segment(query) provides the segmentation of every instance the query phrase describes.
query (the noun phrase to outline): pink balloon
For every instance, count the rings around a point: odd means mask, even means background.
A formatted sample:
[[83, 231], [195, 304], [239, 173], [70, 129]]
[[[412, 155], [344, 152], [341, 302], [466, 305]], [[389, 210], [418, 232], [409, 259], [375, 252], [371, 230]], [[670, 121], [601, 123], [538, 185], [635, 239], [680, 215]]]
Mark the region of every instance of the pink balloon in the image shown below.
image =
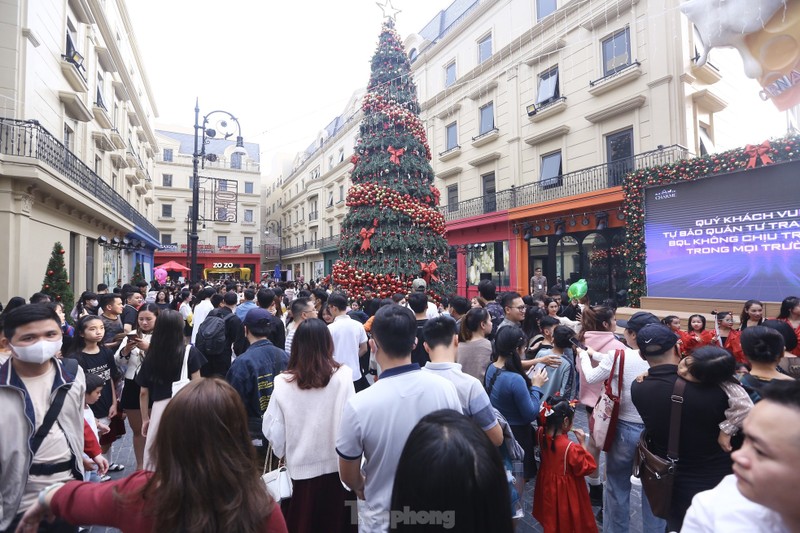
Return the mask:
[[159, 268], [154, 271], [154, 276], [157, 281], [161, 284], [163, 284], [167, 279], [168, 275], [166, 270], [162, 269]]

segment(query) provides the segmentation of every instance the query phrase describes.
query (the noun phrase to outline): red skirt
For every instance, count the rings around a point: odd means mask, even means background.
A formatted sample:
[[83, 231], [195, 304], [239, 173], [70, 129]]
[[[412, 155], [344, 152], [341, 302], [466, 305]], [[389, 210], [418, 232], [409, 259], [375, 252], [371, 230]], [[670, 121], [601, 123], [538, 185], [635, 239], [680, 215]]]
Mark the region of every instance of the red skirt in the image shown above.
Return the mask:
[[281, 509], [285, 518], [288, 531], [295, 533], [316, 533], [324, 531], [330, 533], [356, 533], [358, 529], [357, 525], [358, 517], [355, 494], [345, 490], [340, 480], [338, 473], [331, 473], [313, 478], [300, 480], [292, 480], [293, 484], [292, 499], [281, 501]]

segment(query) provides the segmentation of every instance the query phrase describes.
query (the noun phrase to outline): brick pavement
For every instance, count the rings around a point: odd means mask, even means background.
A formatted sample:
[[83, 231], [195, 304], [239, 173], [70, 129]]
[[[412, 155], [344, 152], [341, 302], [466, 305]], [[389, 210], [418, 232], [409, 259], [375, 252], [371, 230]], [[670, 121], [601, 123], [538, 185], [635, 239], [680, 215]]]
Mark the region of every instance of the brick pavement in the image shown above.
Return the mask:
[[[135, 470], [135, 460], [133, 452], [131, 433], [129, 427], [126, 435], [114, 444], [112, 452], [114, 462], [125, 465], [125, 471], [110, 474], [114, 480], [127, 476]], [[542, 533], [543, 529], [531, 515], [535, 480], [527, 482], [524, 497], [524, 504], [525, 514], [517, 526], [516, 533]], [[641, 488], [634, 486], [631, 495], [631, 516], [630, 533], [642, 533], [642, 526], [640, 500], [641, 498]], [[575, 425], [588, 431], [588, 423], [585, 410], [579, 408], [576, 412]], [[115, 533], [119, 531], [112, 528], [98, 527], [92, 527], [91, 533]], [[603, 465], [604, 453], [601, 457], [601, 468]], [[595, 508], [595, 512], [599, 509]]]

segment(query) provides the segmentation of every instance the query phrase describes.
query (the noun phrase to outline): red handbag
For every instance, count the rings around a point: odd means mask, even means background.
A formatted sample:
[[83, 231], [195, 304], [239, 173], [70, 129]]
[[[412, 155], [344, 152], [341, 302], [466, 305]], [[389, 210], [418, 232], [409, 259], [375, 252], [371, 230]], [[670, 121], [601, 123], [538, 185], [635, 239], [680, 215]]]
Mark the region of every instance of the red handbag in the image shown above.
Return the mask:
[[[605, 389], [598, 399], [590, 419], [590, 431], [592, 439], [597, 447], [608, 453], [615, 436], [617, 422], [619, 415], [621, 390], [623, 381], [624, 363], [624, 351], [618, 349], [615, 353], [609, 378], [605, 382]], [[613, 394], [611, 383], [614, 375], [614, 370], [619, 361], [617, 396]]]

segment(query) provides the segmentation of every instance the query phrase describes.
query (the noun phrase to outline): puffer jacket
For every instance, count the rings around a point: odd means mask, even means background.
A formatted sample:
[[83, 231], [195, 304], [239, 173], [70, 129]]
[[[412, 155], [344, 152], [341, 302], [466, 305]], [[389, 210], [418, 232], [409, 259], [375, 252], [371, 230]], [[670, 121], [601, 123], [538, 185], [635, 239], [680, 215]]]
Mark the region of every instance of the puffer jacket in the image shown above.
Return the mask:
[[[607, 353], [610, 351], [620, 349], [624, 350], [626, 346], [616, 338], [613, 332], [607, 331], [584, 331], [584, 344], [589, 347], [601, 353]], [[580, 364], [577, 365], [580, 376], [580, 388], [579, 399], [580, 403], [593, 408], [596, 404], [599, 397], [605, 386], [603, 382], [591, 384], [587, 383], [583, 374], [580, 370]], [[599, 364], [592, 360], [592, 366], [595, 367]]]
[[[34, 435], [34, 422], [33, 407], [25, 387], [13, 367], [11, 357], [0, 368], [0, 444], [0, 495], [2, 499], [0, 510], [0, 531], [8, 528], [18, 512], [19, 507], [28, 478], [28, 473], [33, 460], [31, 441]], [[61, 362], [53, 359], [51, 363], [57, 365], [50, 399], [53, 400], [58, 389], [62, 387], [69, 387], [63, 406], [56, 421], [64, 431], [75, 462], [75, 469], [83, 474], [82, 456], [84, 441], [84, 423], [83, 412], [85, 388], [85, 380], [83, 370], [76, 365], [76, 370], [74, 375], [62, 366]]]

